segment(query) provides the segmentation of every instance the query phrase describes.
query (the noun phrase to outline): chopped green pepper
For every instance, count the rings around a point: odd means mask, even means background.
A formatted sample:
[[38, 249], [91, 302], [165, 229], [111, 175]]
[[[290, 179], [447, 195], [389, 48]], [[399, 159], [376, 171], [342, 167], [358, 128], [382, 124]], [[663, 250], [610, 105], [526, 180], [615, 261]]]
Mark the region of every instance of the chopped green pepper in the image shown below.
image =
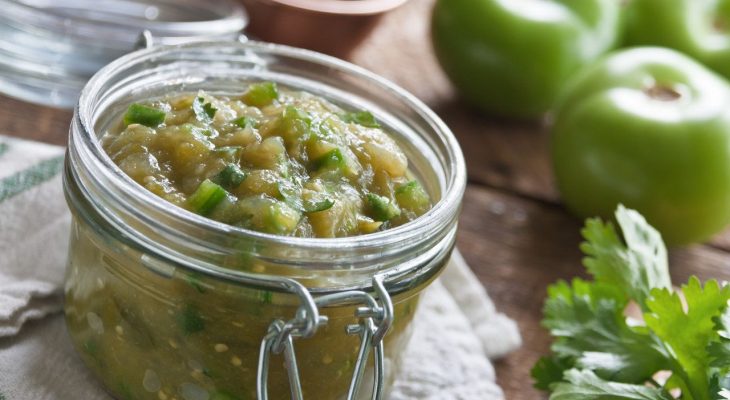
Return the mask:
[[312, 120], [308, 113], [292, 106], [288, 106], [284, 111], [281, 117], [279, 127], [282, 137], [289, 143], [302, 137], [309, 132], [312, 124]]
[[288, 234], [295, 229], [298, 222], [301, 216], [299, 212], [284, 202], [271, 203], [268, 208], [264, 210], [262, 230], [269, 233], [280, 234]]
[[345, 158], [339, 148], [330, 151], [325, 154], [319, 158], [314, 162], [315, 166], [315, 169], [343, 169], [346, 167], [346, 163]]
[[201, 331], [205, 329], [205, 322], [199, 312], [197, 308], [191, 305], [186, 305], [178, 316], [178, 323], [180, 327], [183, 331], [185, 335], [193, 334]]
[[166, 114], [164, 111], [151, 107], [136, 103], [132, 103], [128, 108], [123, 119], [125, 126], [133, 124], [139, 124], [154, 128], [165, 122]]
[[198, 214], [205, 216], [209, 214], [226, 196], [226, 192], [224, 188], [209, 179], [202, 182], [196, 191], [192, 194], [188, 200], [188, 203], [191, 209]]
[[209, 400], [238, 400], [239, 398], [232, 395], [226, 392], [220, 391], [215, 391], [211, 396]]
[[212, 181], [218, 184], [227, 189], [232, 189], [237, 187], [245, 180], [246, 176], [245, 172], [241, 170], [237, 164], [231, 163], [226, 165], [226, 167], [213, 177]]
[[418, 181], [412, 180], [405, 184], [397, 187], [395, 191], [395, 197], [400, 207], [419, 212], [419, 213], [424, 212], [430, 207], [430, 201], [428, 195]]
[[278, 89], [276, 83], [270, 82], [262, 82], [260, 83], [251, 85], [246, 93], [242, 96], [245, 103], [250, 106], [261, 107], [271, 104], [274, 100], [278, 99]]
[[400, 215], [401, 211], [396, 204], [386, 197], [380, 196], [374, 193], [370, 193], [366, 196], [373, 219], [377, 221], [387, 221]]
[[260, 298], [262, 303], [267, 304], [271, 304], [273, 300], [273, 295], [272, 291], [264, 290], [260, 292]]
[[341, 114], [340, 117], [343, 121], [350, 123], [354, 123], [358, 124], [362, 126], [373, 128], [379, 128], [380, 125], [375, 118], [370, 112], [366, 111], [362, 111], [360, 112], [354, 112]]

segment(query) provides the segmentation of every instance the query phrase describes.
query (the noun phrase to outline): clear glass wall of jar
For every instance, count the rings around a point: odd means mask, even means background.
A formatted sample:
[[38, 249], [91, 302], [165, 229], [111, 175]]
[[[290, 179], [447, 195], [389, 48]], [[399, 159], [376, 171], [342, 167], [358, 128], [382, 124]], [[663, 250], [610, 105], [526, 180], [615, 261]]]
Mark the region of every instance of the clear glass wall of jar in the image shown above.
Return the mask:
[[[413, 96], [376, 75], [345, 62], [308, 51], [269, 44], [216, 42], [154, 48], [129, 54], [101, 70], [84, 89], [72, 123], [64, 183], [68, 202], [74, 216], [66, 284], [66, 318], [71, 335], [83, 360], [117, 399], [256, 399], [262, 342], [275, 320], [292, 321], [306, 313], [307, 296], [315, 302], [347, 293], [365, 293], [378, 304], [369, 315], [363, 296], [350, 296], [348, 301], [324, 305], [316, 302], [321, 320], [316, 331], [310, 326], [298, 325], [292, 341], [304, 399], [345, 399], [358, 359], [360, 336], [352, 329], [368, 321], [381, 328], [389, 297], [393, 306], [392, 323], [385, 338], [384, 381], [391, 382], [397, 370], [398, 359], [410, 335], [410, 327], [421, 291], [439, 274], [453, 249], [459, 210], [466, 182], [464, 160], [455, 138], [437, 116]], [[405, 225], [369, 235], [334, 239], [311, 239], [275, 236], [224, 225], [172, 206], [148, 192], [124, 175], [101, 149], [98, 139], [132, 102], [180, 92], [238, 93], [251, 81], [270, 80], [290, 88], [308, 91], [345, 107], [371, 110], [405, 150], [412, 169], [436, 203], [425, 215]], [[271, 399], [290, 398], [289, 368], [283, 368], [284, 356], [275, 353], [268, 364], [268, 392]], [[370, 398], [374, 362], [370, 356], [359, 398]], [[374, 276], [380, 277], [387, 295], [379, 294]]]

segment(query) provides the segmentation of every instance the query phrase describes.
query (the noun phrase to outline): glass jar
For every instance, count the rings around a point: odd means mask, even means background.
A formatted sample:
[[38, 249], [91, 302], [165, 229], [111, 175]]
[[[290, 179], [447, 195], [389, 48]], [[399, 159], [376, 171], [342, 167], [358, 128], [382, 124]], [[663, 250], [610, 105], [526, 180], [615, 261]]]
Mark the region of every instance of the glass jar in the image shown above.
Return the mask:
[[54, 107], [71, 108], [75, 105], [79, 93], [88, 79], [103, 66], [117, 58], [134, 50], [141, 33], [147, 29], [162, 44], [177, 44], [190, 41], [235, 38], [245, 26], [248, 20], [241, 4], [236, 0], [126, 0], [0, 0], [0, 73], [0, 92], [26, 101]]
[[[66, 283], [66, 318], [70, 334], [84, 361], [117, 399], [166, 399], [207, 400], [268, 398], [351, 399], [380, 397], [396, 373], [399, 358], [410, 335], [410, 327], [421, 291], [435, 278], [446, 264], [454, 245], [458, 215], [466, 181], [464, 160], [457, 142], [445, 124], [419, 100], [388, 81], [350, 63], [309, 51], [264, 43], [213, 42], [151, 48], [127, 55], [102, 69], [84, 88], [72, 122], [64, 182], [67, 199], [74, 216]], [[344, 107], [370, 110], [399, 143], [409, 159], [410, 170], [418, 176], [436, 204], [426, 214], [404, 225], [368, 235], [333, 239], [316, 239], [276, 236], [225, 225], [170, 205], [130, 180], [106, 155], [98, 140], [132, 102], [180, 92], [240, 93], [250, 81], [269, 80], [291, 89], [308, 91]]]

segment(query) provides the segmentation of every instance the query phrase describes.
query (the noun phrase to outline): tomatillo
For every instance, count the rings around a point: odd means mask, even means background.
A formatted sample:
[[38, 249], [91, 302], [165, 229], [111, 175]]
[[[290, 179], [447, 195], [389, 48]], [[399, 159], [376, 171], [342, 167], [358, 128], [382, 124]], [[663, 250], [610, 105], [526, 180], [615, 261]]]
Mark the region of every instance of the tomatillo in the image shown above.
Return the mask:
[[650, 45], [670, 47], [688, 54], [726, 77], [730, 78], [730, 1], [726, 0], [630, 0], [626, 10], [626, 45]]
[[582, 217], [600, 215], [608, 218], [619, 202], [639, 211], [658, 229], [669, 244], [684, 244], [706, 239], [730, 223], [730, 85], [721, 77], [687, 56], [667, 48], [634, 48], [610, 54], [579, 74], [569, 83], [555, 111], [552, 132], [552, 158], [558, 187], [568, 207]]
[[433, 11], [432, 24], [432, 39], [437, 58], [451, 80], [466, 100], [490, 113], [504, 116], [524, 118], [536, 117], [549, 110], [567, 79], [578, 70], [612, 48], [618, 40], [621, 17], [621, 6], [618, 0], [438, 0]]

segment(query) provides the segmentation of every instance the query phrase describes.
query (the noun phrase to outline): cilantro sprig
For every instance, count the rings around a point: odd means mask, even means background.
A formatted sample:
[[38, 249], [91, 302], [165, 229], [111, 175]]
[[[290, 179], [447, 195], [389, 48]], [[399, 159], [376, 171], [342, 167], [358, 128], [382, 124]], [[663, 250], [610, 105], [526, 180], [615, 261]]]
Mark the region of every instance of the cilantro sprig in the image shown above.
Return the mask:
[[[641, 400], [707, 400], [730, 399], [730, 287], [721, 285], [714, 279], [703, 284], [694, 276], [678, 292], [672, 289], [668, 267], [667, 252], [660, 235], [638, 212], [619, 206], [615, 215], [622, 235], [617, 232], [613, 224], [590, 218], [582, 231], [585, 242], [580, 246], [586, 257], [582, 262], [594, 279], [590, 281], [576, 279], [569, 283], [560, 281], [548, 288], [548, 298], [545, 303], [543, 324], [555, 339], [549, 356], [543, 357], [531, 370], [537, 388], [551, 391], [550, 400], [634, 399]], [[640, 321], [627, 318], [625, 312], [630, 303], [638, 305], [643, 315]], [[659, 372], [669, 373], [668, 379], [659, 379]]]

